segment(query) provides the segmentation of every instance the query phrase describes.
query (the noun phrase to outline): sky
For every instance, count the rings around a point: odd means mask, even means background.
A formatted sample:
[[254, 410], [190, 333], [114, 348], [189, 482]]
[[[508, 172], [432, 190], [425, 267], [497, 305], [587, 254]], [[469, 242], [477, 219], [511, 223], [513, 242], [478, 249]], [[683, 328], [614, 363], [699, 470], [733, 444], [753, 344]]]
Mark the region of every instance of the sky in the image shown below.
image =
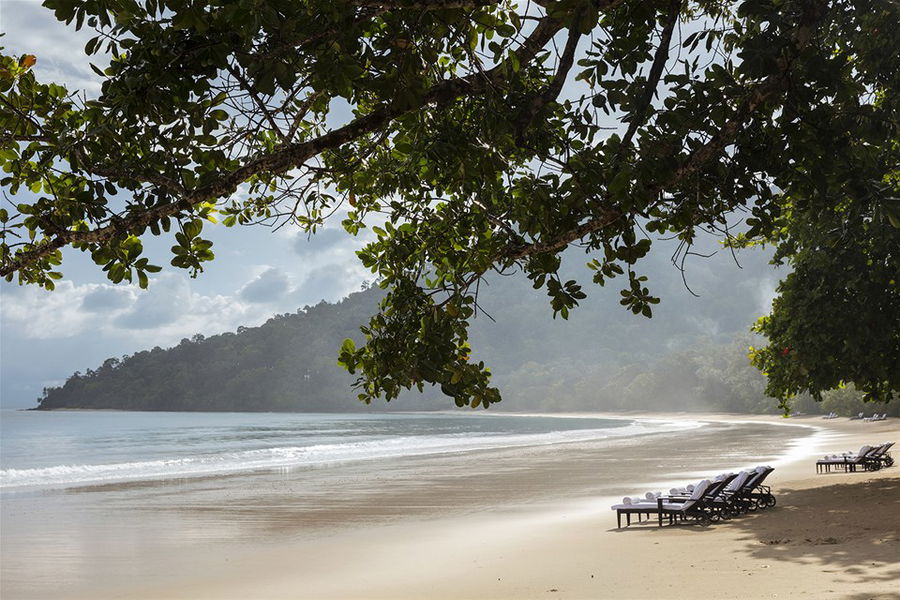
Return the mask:
[[[197, 333], [209, 335], [260, 324], [276, 313], [295, 312], [298, 308], [325, 300], [336, 301], [361, 287], [371, 276], [354, 254], [366, 241], [344, 233], [337, 218], [312, 238], [288, 226], [276, 232], [263, 227], [225, 227], [206, 224], [203, 235], [213, 241], [216, 260], [205, 264], [205, 272], [192, 280], [186, 271], [169, 267], [171, 239], [144, 239], [146, 256], [165, 269], [152, 277], [149, 290], [141, 290], [135, 285], [113, 285], [87, 255], [71, 249], [65, 252], [61, 271], [66, 275], [53, 292], [0, 281], [0, 407], [33, 407], [44, 386], [58, 385], [74, 372], [98, 367], [105, 359], [159, 346], [165, 348]], [[37, 58], [36, 75], [40, 80], [60, 82], [72, 89], [98, 90], [97, 78], [91, 71], [82, 50], [91, 33], [67, 28], [35, 0], [0, 0], [0, 44], [8, 55], [34, 54]]]

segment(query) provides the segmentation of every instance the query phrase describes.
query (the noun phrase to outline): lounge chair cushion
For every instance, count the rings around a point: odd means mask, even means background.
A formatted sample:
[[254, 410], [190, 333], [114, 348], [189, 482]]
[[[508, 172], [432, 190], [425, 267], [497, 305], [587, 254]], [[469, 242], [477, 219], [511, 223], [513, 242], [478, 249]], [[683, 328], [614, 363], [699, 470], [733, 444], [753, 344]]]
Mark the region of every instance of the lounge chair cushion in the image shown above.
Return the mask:
[[697, 484], [694, 489], [689, 499], [695, 501], [701, 497], [711, 482], [708, 480], [704, 479]]

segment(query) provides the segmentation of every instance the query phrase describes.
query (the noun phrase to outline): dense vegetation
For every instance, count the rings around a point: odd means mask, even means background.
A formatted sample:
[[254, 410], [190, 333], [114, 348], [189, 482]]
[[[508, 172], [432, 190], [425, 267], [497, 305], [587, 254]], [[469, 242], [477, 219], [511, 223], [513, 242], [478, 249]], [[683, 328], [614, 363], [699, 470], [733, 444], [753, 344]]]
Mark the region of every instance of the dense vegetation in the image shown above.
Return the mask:
[[[740, 412], [773, 412], [776, 405], [764, 395], [765, 379], [747, 360], [748, 346], [756, 341], [746, 328], [759, 302], [758, 286], [767, 272], [764, 256], [742, 257], [740, 270], [725, 256], [718, 257], [722, 265], [707, 265], [716, 259], [696, 261], [686, 275], [692, 286], [703, 292], [719, 290], [694, 299], [684, 288], [678, 271], [657, 257], [649, 265], [668, 298], [658, 305], [659, 322], [649, 322], [638, 317], [624, 318], [616, 308], [616, 294], [612, 289], [589, 299], [568, 321], [553, 320], [544, 302], [529, 293], [528, 284], [514, 278], [494, 278], [472, 332], [473, 354], [494, 366], [494, 378], [506, 397], [502, 408], [513, 411], [602, 410], [718, 410]], [[356, 411], [362, 408], [351, 389], [352, 377], [335, 364], [335, 351], [345, 337], [359, 335], [358, 327], [375, 309], [384, 292], [374, 287], [334, 304], [323, 303], [273, 318], [263, 325], [211, 337], [195, 336], [168, 350], [156, 348], [119, 359], [111, 358], [95, 370], [73, 375], [63, 386], [46, 390], [40, 408], [106, 408], [156, 410]], [[375, 402], [370, 410], [445, 408], [437, 391], [427, 387], [424, 394], [407, 393], [389, 403]], [[828, 393], [820, 408], [850, 414], [878, 409], [861, 405], [860, 394], [844, 389], [838, 396]], [[800, 401], [795, 407], [806, 412], [820, 410], [809, 401]]]
[[435, 385], [458, 405], [486, 406], [500, 399], [487, 365], [471, 356], [469, 332], [484, 279], [496, 271], [526, 278], [547, 294], [553, 311], [566, 319], [585, 298], [588, 288], [560, 270], [560, 255], [571, 245], [587, 250], [592, 282], [619, 286], [624, 309], [650, 318], [661, 296], [643, 268], [657, 237], [677, 237], [682, 258], [704, 229], [729, 237], [735, 220], [743, 221], [746, 237], [734, 243], [772, 242], [794, 270], [758, 331], [768, 337], [753, 359], [769, 375], [768, 392], [784, 401], [801, 392], [815, 395], [852, 381], [872, 399], [889, 399], [900, 386], [900, 293], [896, 281], [900, 240], [900, 135], [900, 5], [894, 0], [530, 0], [246, 0], [199, 2], [191, 0], [44, 0], [60, 21], [98, 32], [85, 46], [103, 88], [95, 99], [34, 77], [35, 55], [0, 56], [0, 162], [5, 190], [20, 197], [12, 210], [0, 209], [0, 275], [53, 289], [64, 247], [86, 251], [113, 282], [134, 281], [144, 288], [158, 269], [143, 254], [143, 238], [172, 235], [172, 266], [197, 273], [215, 254], [203, 231], [205, 222], [293, 224], [313, 232], [336, 213], [350, 235], [367, 226], [378, 235], [359, 255], [387, 292], [357, 343], [344, 343], [340, 355], [362, 399], [393, 398], [405, 390]]
[[83, 408], [113, 408], [129, 410], [260, 411], [330, 411], [358, 409], [358, 402], [348, 393], [351, 377], [335, 365], [335, 352], [342, 338], [358, 334], [359, 324], [367, 319], [376, 305], [378, 293], [374, 291], [354, 294], [334, 306], [324, 302], [296, 313], [275, 316], [263, 325], [208, 337], [196, 335], [169, 349], [155, 348], [118, 359], [109, 357], [98, 369], [72, 375], [62, 387], [46, 389], [40, 408], [78, 407]]

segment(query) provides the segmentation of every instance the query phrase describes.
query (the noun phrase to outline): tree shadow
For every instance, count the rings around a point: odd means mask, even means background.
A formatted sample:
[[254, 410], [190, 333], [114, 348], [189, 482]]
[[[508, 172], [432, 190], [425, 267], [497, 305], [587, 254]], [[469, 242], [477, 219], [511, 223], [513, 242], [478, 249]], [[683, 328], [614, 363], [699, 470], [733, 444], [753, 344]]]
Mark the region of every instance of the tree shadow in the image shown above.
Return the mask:
[[[867, 480], [846, 484], [838, 484], [812, 489], [782, 489], [776, 491], [778, 506], [733, 519], [720, 525], [738, 530], [749, 554], [758, 559], [818, 565], [824, 576], [859, 583], [870, 583], [882, 581], [900, 581], [900, 477]], [[863, 593], [852, 597], [859, 600], [866, 598], [886, 598], [900, 600], [900, 593], [874, 595]]]

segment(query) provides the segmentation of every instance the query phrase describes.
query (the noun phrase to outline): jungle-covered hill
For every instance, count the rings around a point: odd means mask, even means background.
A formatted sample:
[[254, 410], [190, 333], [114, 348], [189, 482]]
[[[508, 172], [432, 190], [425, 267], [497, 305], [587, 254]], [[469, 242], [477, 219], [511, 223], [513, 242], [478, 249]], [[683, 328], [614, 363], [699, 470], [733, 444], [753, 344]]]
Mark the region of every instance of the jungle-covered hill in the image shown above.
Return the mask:
[[[776, 401], [763, 396], [764, 378], [746, 362], [747, 345], [755, 343], [747, 328], [763, 309], [776, 279], [763, 253], [740, 256], [740, 269], [726, 252], [709, 259], [694, 259], [683, 276], [665, 254], [657, 253], [648, 268], [649, 282], [663, 301], [655, 307], [653, 319], [635, 316], [618, 305], [618, 287], [598, 288], [585, 281], [589, 295], [567, 320], [552, 319], [546, 296], [533, 290], [523, 277], [494, 277], [479, 295], [480, 312], [472, 322], [471, 340], [476, 360], [483, 360], [493, 369], [494, 381], [504, 396], [501, 410], [722, 410], [742, 412], [776, 412]], [[348, 337], [361, 341], [359, 329], [375, 311], [383, 290], [373, 286], [337, 302], [304, 307], [292, 314], [276, 315], [263, 325], [207, 337], [197, 335], [169, 349], [155, 348], [120, 358], [109, 358], [95, 370], [73, 374], [61, 387], [47, 388], [39, 402], [39, 409], [72, 408], [189, 411], [351, 411], [363, 409], [351, 387], [354, 378], [335, 364], [341, 341]], [[448, 409], [453, 401], [428, 388], [425, 393], [411, 392], [392, 402], [371, 405], [374, 410]], [[862, 407], [854, 390], [842, 390], [832, 394], [822, 406], [802, 399], [798, 406], [804, 410], [874, 411], [873, 406]], [[576, 260], [569, 263], [572, 276], [586, 279]]]

